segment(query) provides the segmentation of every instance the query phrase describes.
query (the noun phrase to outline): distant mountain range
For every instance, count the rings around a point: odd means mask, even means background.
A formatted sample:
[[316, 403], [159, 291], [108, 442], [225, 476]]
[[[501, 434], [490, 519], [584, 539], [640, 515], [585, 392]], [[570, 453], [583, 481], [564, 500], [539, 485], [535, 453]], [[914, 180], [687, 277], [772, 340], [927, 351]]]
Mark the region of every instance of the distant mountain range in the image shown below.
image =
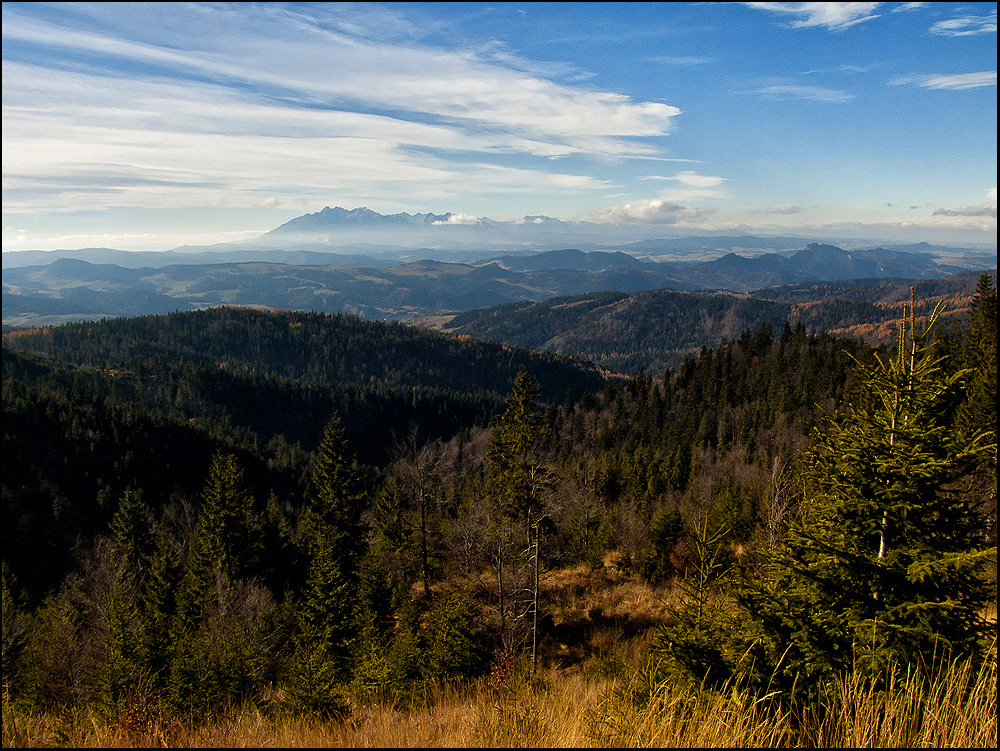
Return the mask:
[[[789, 236], [761, 236], [716, 232], [692, 232], [684, 236], [669, 236], [671, 229], [660, 225], [622, 225], [564, 221], [544, 216], [526, 216], [516, 221], [502, 221], [451, 213], [432, 213], [383, 215], [365, 208], [326, 207], [321, 211], [297, 217], [250, 241], [202, 246], [182, 246], [168, 251], [140, 252], [101, 248], [6, 252], [2, 254], [3, 268], [45, 264], [62, 257], [136, 268], [147, 266], [157, 268], [177, 263], [202, 264], [241, 262], [263, 262], [302, 265], [353, 265], [385, 268], [400, 262], [423, 260], [475, 263], [492, 254], [530, 255], [543, 251], [573, 248], [583, 251], [618, 251], [647, 261], [714, 260], [730, 252], [746, 257], [769, 253], [793, 255], [816, 238]], [[941, 261], [967, 269], [996, 264], [996, 247], [950, 247], [925, 243], [897, 245], [874, 242], [837, 241], [835, 245], [850, 251], [882, 247], [901, 252], [929, 254]]]
[[303, 234], [326, 233], [346, 228], [405, 227], [409, 228], [452, 224], [499, 224], [487, 219], [465, 219], [459, 215], [448, 213], [441, 215], [429, 213], [417, 214], [399, 213], [392, 215], [383, 215], [363, 207], [349, 210], [338, 207], [326, 207], [319, 212], [304, 215], [291, 220], [262, 236], [262, 238], [284, 237]]
[[63, 258], [42, 266], [6, 268], [3, 275], [3, 320], [6, 325], [27, 325], [96, 317], [144, 315], [232, 304], [297, 310], [352, 313], [367, 318], [403, 320], [421, 316], [458, 312], [525, 300], [537, 302], [554, 297], [604, 291], [631, 293], [657, 289], [743, 292], [780, 285], [862, 278], [930, 279], [965, 270], [937, 262], [932, 256], [879, 249], [849, 252], [831, 245], [811, 244], [790, 257], [771, 253], [749, 258], [730, 253], [711, 262], [649, 262], [621, 252], [584, 251], [569, 249], [529, 255], [503, 255], [468, 264], [423, 260], [381, 268], [351, 265], [298, 265], [262, 262], [170, 265], [159, 268], [134, 268]]
[[[778, 285], [865, 278], [932, 279], [962, 271], [996, 268], [996, 251], [921, 245], [848, 249], [794, 238], [724, 235], [642, 240], [598, 250], [566, 247], [534, 252], [515, 244], [498, 253], [471, 243], [454, 251], [420, 246], [418, 240], [441, 229], [487, 233], [504, 223], [449, 214], [381, 215], [366, 209], [327, 209], [283, 224], [250, 244], [175, 249], [156, 253], [97, 248], [60, 251], [26, 251], [3, 254], [3, 324], [13, 327], [100, 317], [145, 315], [231, 304], [298, 310], [353, 313], [363, 317], [401, 320], [525, 301], [537, 302], [554, 297], [606, 291], [629, 293], [658, 289], [744, 292]], [[382, 227], [409, 234], [411, 246], [339, 244], [356, 229], [370, 230]], [[537, 228], [567, 223], [543, 217], [529, 217], [519, 224], [506, 222], [505, 228]]]

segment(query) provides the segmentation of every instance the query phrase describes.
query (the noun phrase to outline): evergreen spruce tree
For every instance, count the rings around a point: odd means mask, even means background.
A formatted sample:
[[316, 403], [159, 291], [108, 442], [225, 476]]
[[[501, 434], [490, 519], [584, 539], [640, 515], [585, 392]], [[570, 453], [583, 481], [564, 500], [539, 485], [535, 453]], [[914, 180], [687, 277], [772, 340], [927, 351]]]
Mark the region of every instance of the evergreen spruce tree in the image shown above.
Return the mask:
[[202, 493], [202, 506], [194, 554], [203, 558], [201, 565], [215, 567], [231, 578], [246, 576], [255, 570], [260, 551], [261, 524], [254, 507], [254, 499], [245, 480], [243, 470], [236, 455], [218, 451], [212, 458], [208, 479]]
[[531, 518], [541, 505], [542, 478], [548, 471], [541, 461], [540, 444], [546, 430], [538, 405], [540, 393], [529, 373], [521, 372], [516, 377], [512, 394], [508, 399], [506, 409], [494, 422], [487, 457], [490, 467], [490, 482], [499, 510], [506, 516], [523, 522]]
[[371, 546], [361, 566], [358, 628], [357, 637], [353, 640], [351, 661], [353, 668], [352, 680], [354, 687], [362, 692], [383, 690], [390, 684], [391, 670], [388, 658], [393, 628], [395, 624], [393, 603], [394, 595], [388, 572], [383, 563], [381, 551]]
[[127, 487], [120, 500], [119, 507], [111, 523], [111, 530], [114, 540], [115, 553], [122, 563], [125, 569], [133, 573], [138, 578], [143, 578], [147, 572], [151, 550], [151, 539], [149, 517], [149, 509], [143, 501], [141, 492]]
[[997, 291], [989, 274], [983, 272], [978, 283], [976, 295], [971, 305], [971, 317], [965, 335], [960, 359], [964, 367], [969, 369], [968, 389], [961, 413], [962, 424], [969, 430], [981, 429], [992, 431], [995, 435], [997, 427]]
[[361, 519], [366, 506], [363, 480], [356, 466], [339, 418], [334, 416], [326, 426], [308, 488], [300, 535], [300, 544], [307, 560], [306, 576], [298, 607], [298, 633], [288, 675], [287, 688], [294, 707], [305, 712], [340, 716], [348, 710], [343, 690], [351, 676], [350, 659], [360, 624], [358, 611], [359, 567], [364, 548]]
[[230, 605], [238, 583], [252, 568], [260, 538], [259, 521], [253, 507], [253, 498], [245, 483], [242, 469], [236, 456], [218, 451], [212, 459], [208, 478], [202, 492], [202, 510], [191, 540], [182, 578], [178, 587], [170, 631], [168, 697], [174, 708], [200, 714], [214, 711], [222, 702], [241, 699], [259, 679], [256, 661], [261, 655], [252, 654], [246, 643], [246, 628]]
[[680, 584], [682, 599], [678, 606], [670, 607], [674, 622], [658, 630], [650, 645], [652, 654], [669, 658], [664, 666], [668, 675], [679, 667], [682, 675], [700, 681], [718, 683], [729, 678], [732, 668], [727, 662], [725, 653], [726, 631], [733, 628], [727, 607], [719, 601], [719, 584], [726, 579], [732, 566], [726, 544], [728, 529], [726, 525], [714, 523], [707, 512], [691, 526], [691, 558]]
[[148, 574], [140, 593], [139, 597], [146, 624], [146, 650], [151, 670], [160, 682], [166, 679], [170, 655], [172, 626], [176, 612], [175, 605], [178, 583], [182, 573], [177, 551], [177, 540], [165, 521], [161, 521], [154, 534]]
[[801, 514], [791, 525], [785, 544], [770, 562], [770, 578], [740, 593], [756, 627], [753, 654], [764, 679], [805, 687], [820, 685], [835, 673], [857, 668], [877, 674], [891, 665], [930, 665], [934, 660], [982, 655], [988, 627], [982, 616], [984, 606], [996, 592], [983, 578], [983, 566], [996, 556], [996, 548], [987, 546], [981, 517], [963, 491], [962, 482], [976, 463], [996, 453], [995, 436], [983, 430], [970, 434], [957, 426], [954, 413], [965, 372], [948, 374], [927, 335], [942, 310], [937, 307], [923, 330], [917, 329], [913, 308], [901, 325], [895, 357], [860, 366], [862, 377], [861, 399], [817, 434], [803, 458], [809, 489]]
[[[959, 423], [963, 430], [971, 434], [978, 430], [991, 431], [995, 439], [997, 428], [997, 292], [990, 273], [983, 273], [978, 282], [976, 295], [971, 304], [970, 321], [965, 331], [958, 360], [969, 372], [967, 379], [968, 387], [959, 414]], [[984, 515], [988, 539], [995, 544], [997, 532], [997, 472], [996, 453], [981, 460], [968, 490], [970, 499], [978, 502], [979, 510]]]
[[319, 535], [327, 538], [344, 578], [356, 589], [358, 569], [364, 548], [361, 520], [367, 504], [363, 480], [339, 417], [334, 416], [326, 425], [316, 461], [309, 479], [305, 502], [304, 536], [311, 539]]
[[107, 562], [113, 572], [104, 612], [107, 632], [102, 659], [96, 680], [95, 694], [99, 708], [108, 715], [113, 715], [123, 704], [136, 699], [138, 695], [147, 692], [151, 687], [147, 629], [149, 624], [143, 612], [140, 596], [147, 575], [150, 538], [149, 531], [148, 510], [137, 490], [125, 489], [111, 524], [113, 537], [110, 558]]
[[[488, 472], [487, 477], [488, 487], [497, 511], [497, 555], [498, 589], [502, 636], [511, 648], [519, 640], [517, 618], [530, 617], [531, 650], [533, 663], [536, 655], [537, 639], [539, 550], [541, 528], [545, 519], [544, 506], [555, 482], [554, 473], [544, 460], [542, 443], [548, 431], [538, 405], [540, 393], [532, 376], [522, 371], [517, 376], [505, 410], [494, 422], [487, 453]], [[504, 583], [505, 567], [510, 563], [520, 563], [509, 574], [508, 582]], [[531, 594], [526, 598], [509, 597], [508, 589]], [[517, 527], [523, 530], [523, 547], [517, 544]], [[519, 556], [507, 551], [513, 545], [514, 550], [521, 549]], [[507, 620], [508, 610], [515, 620]]]
[[188, 628], [202, 615], [215, 575], [231, 579], [244, 575], [251, 569], [260, 543], [260, 524], [253, 507], [253, 498], [245, 483], [242, 469], [235, 455], [218, 451], [212, 458], [208, 477], [202, 492], [202, 508], [190, 546], [186, 570], [177, 594], [177, 613], [180, 628]]

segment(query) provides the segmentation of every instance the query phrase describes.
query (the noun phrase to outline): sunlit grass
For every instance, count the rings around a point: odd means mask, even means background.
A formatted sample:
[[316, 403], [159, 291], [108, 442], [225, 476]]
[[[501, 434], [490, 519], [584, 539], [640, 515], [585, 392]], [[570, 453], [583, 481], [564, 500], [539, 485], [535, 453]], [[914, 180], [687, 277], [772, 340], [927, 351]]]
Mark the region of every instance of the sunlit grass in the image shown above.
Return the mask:
[[967, 662], [946, 663], [929, 677], [910, 672], [883, 685], [862, 674], [847, 675], [818, 700], [802, 705], [763, 698], [736, 683], [718, 691], [667, 680], [644, 659], [647, 636], [642, 627], [663, 620], [677, 592], [645, 588], [607, 569], [596, 573], [583, 568], [563, 571], [549, 579], [548, 600], [558, 626], [587, 644], [568, 665], [560, 643], [550, 645], [549, 659], [532, 675], [529, 662], [496, 664], [491, 675], [466, 685], [429, 686], [405, 702], [388, 696], [357, 696], [346, 721], [294, 717], [266, 709], [279, 701], [218, 711], [216, 718], [202, 722], [168, 719], [151, 700], [128, 702], [113, 720], [103, 720], [90, 710], [78, 709], [57, 713], [24, 710], [11, 704], [6, 690], [3, 697], [3, 747], [332, 747], [336, 748], [533, 747], [902, 747], [996, 747], [996, 652], [978, 668]]
[[[751, 747], [904, 748], [923, 747], [996, 748], [997, 739], [996, 694], [996, 644], [991, 657], [976, 670], [968, 660], [946, 665], [931, 679], [912, 670], [904, 679], [890, 679], [885, 687], [876, 678], [855, 673], [835, 682], [831, 692], [805, 706], [769, 700], [735, 685], [716, 691], [687, 689], [639, 672], [630, 686], [618, 689], [604, 699], [594, 730], [596, 744], [611, 747]], [[630, 698], [636, 695], [649, 698], [638, 702]]]
[[3, 747], [71, 746], [84, 747], [602, 747], [931, 747], [984, 748], [997, 747], [996, 662], [991, 658], [976, 670], [969, 661], [946, 665], [931, 680], [913, 673], [880, 687], [868, 676], [848, 675], [822, 699], [803, 707], [771, 702], [735, 685], [721, 690], [694, 689], [652, 677], [655, 671], [637, 670], [622, 677], [547, 669], [533, 675], [521, 670], [502, 683], [486, 679], [468, 687], [435, 687], [405, 709], [386, 699], [356, 705], [348, 720], [336, 721], [269, 716], [254, 708], [244, 708], [203, 724], [164, 721], [160, 716], [124, 716], [116, 723], [102, 723], [89, 711], [61, 715], [24, 713], [3, 704]]

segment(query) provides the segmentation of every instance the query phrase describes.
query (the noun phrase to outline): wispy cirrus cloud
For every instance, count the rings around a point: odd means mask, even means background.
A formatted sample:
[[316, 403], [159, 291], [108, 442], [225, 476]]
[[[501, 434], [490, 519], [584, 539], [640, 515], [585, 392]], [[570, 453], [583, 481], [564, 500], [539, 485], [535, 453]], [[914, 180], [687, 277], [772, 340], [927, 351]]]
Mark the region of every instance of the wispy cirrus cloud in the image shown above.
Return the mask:
[[997, 71], [983, 71], [963, 74], [940, 74], [914, 75], [902, 77], [889, 81], [893, 85], [904, 85], [911, 84], [922, 88], [937, 89], [963, 90], [988, 87], [997, 85]]
[[857, 24], [878, 18], [880, 14], [873, 12], [885, 3], [875, 2], [749, 2], [745, 5], [758, 9], [768, 11], [792, 18], [789, 25], [793, 28], [801, 28], [824, 27], [832, 31], [842, 31]]
[[765, 98], [778, 101], [787, 100], [807, 100], [821, 102], [830, 102], [839, 103], [848, 102], [854, 99], [854, 95], [839, 89], [817, 86], [800, 85], [787, 83], [772, 83], [760, 85], [749, 90], [749, 93], [757, 94]]
[[[600, 146], [594, 141], [663, 135], [669, 131], [671, 118], [679, 114], [678, 108], [659, 102], [637, 102], [617, 93], [576, 89], [500, 64], [471, 52], [383, 43], [308, 24], [305, 17], [295, 17], [294, 31], [278, 38], [270, 34], [269, 14], [289, 15], [289, 11], [277, 10], [241, 15], [242, 34], [236, 35], [222, 31], [217, 39], [205, 34], [186, 49], [169, 50], [126, 39], [57, 27], [37, 21], [23, 21], [5, 11], [4, 38], [120, 57], [127, 61], [167, 66], [174, 70], [205, 76], [220, 84], [229, 86], [250, 83], [285, 101], [335, 108], [342, 99], [399, 112], [454, 119], [469, 127], [497, 127], [568, 142], [581, 138], [591, 148]], [[230, 9], [212, 11], [221, 15], [233, 14]]]
[[984, 16], [963, 16], [936, 22], [930, 28], [931, 33], [946, 36], [971, 36], [985, 34], [997, 34], [997, 12]]
[[[452, 200], [470, 191], [515, 193], [539, 189], [549, 194], [605, 187], [587, 175], [488, 163], [489, 155], [526, 154], [543, 157], [565, 153], [560, 147], [508, 133], [458, 128], [446, 123], [420, 123], [372, 113], [289, 107], [211, 84], [181, 85], [157, 81], [131, 81], [83, 73], [51, 76], [48, 70], [5, 62], [3, 174], [6, 211], [91, 210], [116, 206], [262, 206], [266, 200], [278, 200], [276, 207], [298, 208], [325, 202], [331, 194], [388, 200], [402, 188], [419, 186], [429, 198]], [[445, 158], [458, 151], [474, 157], [456, 161]]]
[[[669, 211], [670, 216], [680, 215], [677, 207], [682, 203], [693, 199], [716, 198], [724, 198], [728, 194], [723, 188], [724, 183], [728, 182], [727, 178], [701, 174], [688, 170], [672, 175], [649, 175], [640, 177], [640, 181], [661, 181], [675, 184], [675, 186], [659, 192], [655, 199], [649, 199], [633, 205], [624, 215], [656, 215]], [[622, 209], [613, 209], [611, 215], [616, 211], [625, 211]], [[691, 211], [702, 211], [697, 208]], [[656, 206], [651, 205], [655, 200]]]
[[862, 73], [867, 72], [870, 68], [870, 66], [861, 66], [846, 64], [832, 67], [820, 69], [813, 69], [804, 71], [803, 75], [816, 74], [838, 73], [842, 72], [853, 73]]
[[795, 205], [790, 205], [792, 206], [778, 207], [767, 209], [754, 210], [752, 213], [760, 214], [789, 215], [798, 214], [803, 211], [802, 207]]
[[653, 56], [646, 58], [650, 61], [660, 63], [667, 65], [680, 66], [689, 66], [706, 64], [713, 61], [711, 57], [689, 56]]
[[[335, 195], [390, 199], [395, 185], [426, 185], [428, 198], [461, 196], [474, 192], [578, 191], [605, 185], [587, 175], [553, 169], [544, 162], [565, 157], [608, 159], [657, 157], [661, 152], [646, 139], [666, 135], [680, 109], [662, 102], [642, 102], [614, 92], [568, 86], [491, 50], [434, 47], [413, 42], [414, 31], [403, 23], [373, 38], [363, 16], [344, 23], [324, 22], [282, 6], [169, 6], [151, 4], [136, 7], [171, 43], [146, 43], [143, 23], [117, 28], [113, 14], [105, 14], [109, 27], [99, 30], [31, 18], [4, 7], [3, 43], [28, 43], [51, 52], [46, 63], [3, 62], [3, 172], [6, 210], [81, 209], [126, 205], [182, 206], [193, 200], [209, 205], [255, 205], [266, 195], [298, 194], [296, 203]], [[116, 62], [98, 74], [84, 62], [90, 55]], [[103, 13], [102, 6], [79, 6], [80, 13]]]
[[644, 180], [669, 181], [675, 181], [687, 186], [697, 188], [712, 188], [720, 185], [727, 180], [727, 178], [712, 176], [701, 175], [691, 171], [683, 171], [675, 175], [669, 176], [654, 175], [644, 176], [639, 179]]

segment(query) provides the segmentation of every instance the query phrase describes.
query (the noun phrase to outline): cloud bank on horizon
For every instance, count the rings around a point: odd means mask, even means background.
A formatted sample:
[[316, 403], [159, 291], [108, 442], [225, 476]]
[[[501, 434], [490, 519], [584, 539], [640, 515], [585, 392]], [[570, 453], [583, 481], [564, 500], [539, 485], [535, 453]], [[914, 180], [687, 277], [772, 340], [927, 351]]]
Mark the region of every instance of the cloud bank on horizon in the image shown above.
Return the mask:
[[6, 250], [93, 246], [151, 249], [249, 238], [322, 206], [367, 207], [381, 213], [453, 212], [452, 224], [533, 216], [662, 227], [665, 235], [700, 230], [800, 233], [821, 236], [996, 244], [996, 3], [758, 3], [264, 3], [4, 3], [3, 11], [3, 246]]

